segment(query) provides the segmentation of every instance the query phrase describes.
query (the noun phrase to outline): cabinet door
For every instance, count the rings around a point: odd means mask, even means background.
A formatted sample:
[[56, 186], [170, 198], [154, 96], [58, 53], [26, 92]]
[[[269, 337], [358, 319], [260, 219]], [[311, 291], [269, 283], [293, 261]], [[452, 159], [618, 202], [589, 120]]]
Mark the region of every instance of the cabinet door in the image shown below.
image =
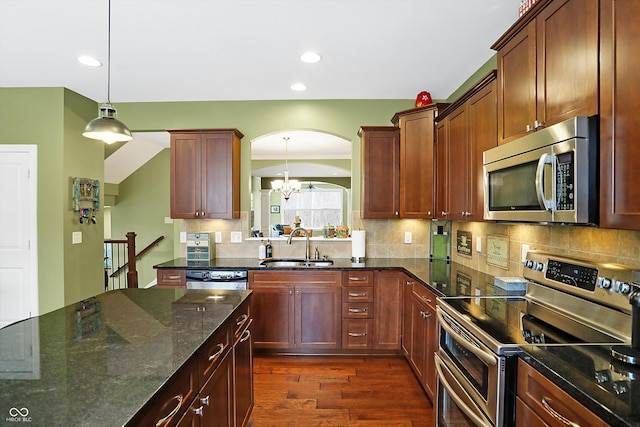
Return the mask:
[[306, 349], [312, 348], [319, 349], [340, 349], [341, 337], [341, 288], [330, 286], [322, 286], [304, 285], [295, 288], [295, 347]]
[[416, 298], [412, 296], [411, 301], [411, 319], [412, 324], [411, 347], [411, 351], [409, 355], [409, 362], [420, 381], [423, 385], [425, 362], [426, 324], [424, 317], [425, 310], [423, 306]]
[[544, 8], [536, 18], [537, 108], [536, 120], [548, 126], [576, 116], [590, 116], [598, 113], [598, 70], [599, 66], [598, 47], [599, 37], [598, 0], [555, 0]]
[[251, 284], [253, 292], [251, 304], [251, 312], [254, 319], [253, 328], [255, 349], [286, 349], [294, 347], [294, 303], [293, 288], [285, 285], [265, 285]]
[[433, 402], [436, 395], [437, 387], [437, 382], [434, 353], [438, 350], [438, 328], [435, 311], [431, 307], [427, 306], [424, 316], [425, 328], [424, 361], [423, 382], [427, 393]]
[[402, 304], [402, 294], [406, 276], [402, 273], [391, 271], [376, 271], [375, 275], [374, 296], [374, 338], [373, 349], [398, 350], [401, 348]]
[[399, 214], [399, 169], [400, 165], [399, 154], [400, 150], [399, 143], [399, 129], [394, 127], [364, 127], [360, 129], [361, 143], [361, 151], [362, 171], [361, 182], [362, 186], [361, 193], [361, 218], [397, 218]]
[[637, 53], [637, 47], [640, 40], [636, 15], [640, 7], [640, 0], [617, 1], [607, 0], [601, 2], [601, 61], [600, 65], [601, 81], [600, 148], [600, 226], [608, 228], [640, 230], [640, 183], [638, 179], [638, 170], [640, 170], [640, 131], [640, 99], [632, 88], [637, 87], [637, 71], [640, 67], [640, 57]]
[[498, 76], [499, 86], [498, 109], [498, 129], [499, 143], [503, 144], [527, 134], [527, 125], [532, 126], [536, 118], [536, 54], [535, 45], [536, 31], [535, 22], [526, 26], [498, 51]]
[[483, 152], [497, 146], [497, 86], [495, 78], [470, 98], [467, 104], [467, 111], [469, 127], [469, 147], [470, 159], [468, 197], [468, 214], [465, 220], [474, 221], [482, 221], [484, 216], [484, 195]]
[[202, 188], [201, 183], [201, 172], [200, 137], [196, 134], [180, 134], [172, 133], [170, 147], [170, 168], [171, 218], [194, 218], [202, 212], [201, 201]]
[[404, 115], [399, 118], [400, 135], [400, 218], [433, 218], [434, 164], [433, 148], [434, 140], [434, 117], [437, 110], [432, 108], [414, 112], [410, 114]]
[[413, 330], [411, 304], [412, 306], [412, 287], [414, 282], [407, 277], [404, 281], [403, 292], [403, 315], [401, 345], [402, 351], [405, 357], [409, 360], [412, 349], [412, 338]]
[[234, 427], [233, 366], [232, 361], [233, 357], [230, 351], [209, 379], [201, 389], [199, 398], [202, 406], [202, 425], [216, 427]]
[[240, 427], [247, 425], [254, 404], [253, 381], [253, 350], [251, 329], [252, 323], [251, 321], [245, 330], [242, 331], [234, 347], [234, 386], [235, 408], [235, 426]]
[[451, 113], [448, 118], [449, 124], [448, 144], [446, 157], [447, 165], [446, 183], [447, 201], [445, 212], [447, 212], [446, 218], [450, 220], [461, 220], [466, 219], [465, 213], [468, 211], [468, 198], [470, 153], [468, 143], [468, 129], [467, 112], [464, 104]]
[[202, 184], [201, 188], [202, 208], [205, 219], [231, 219], [240, 217], [239, 197], [240, 181], [240, 140], [232, 130], [222, 132], [202, 134]]

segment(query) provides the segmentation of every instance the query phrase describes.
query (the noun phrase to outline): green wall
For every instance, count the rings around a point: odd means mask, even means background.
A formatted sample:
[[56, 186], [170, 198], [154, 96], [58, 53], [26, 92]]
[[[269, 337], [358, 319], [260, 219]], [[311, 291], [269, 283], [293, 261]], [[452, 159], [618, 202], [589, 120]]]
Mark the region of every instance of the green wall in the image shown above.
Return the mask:
[[[98, 293], [102, 290], [102, 228], [98, 226], [81, 226], [72, 212], [71, 195], [71, 177], [82, 176], [103, 180], [103, 147], [88, 141], [80, 135], [85, 124], [97, 114], [97, 103], [63, 88], [0, 88], [0, 144], [35, 144], [38, 148], [38, 203], [37, 223], [38, 243], [39, 309], [41, 315], [67, 304]], [[71, 245], [71, 231], [83, 231], [84, 239], [82, 245]]]

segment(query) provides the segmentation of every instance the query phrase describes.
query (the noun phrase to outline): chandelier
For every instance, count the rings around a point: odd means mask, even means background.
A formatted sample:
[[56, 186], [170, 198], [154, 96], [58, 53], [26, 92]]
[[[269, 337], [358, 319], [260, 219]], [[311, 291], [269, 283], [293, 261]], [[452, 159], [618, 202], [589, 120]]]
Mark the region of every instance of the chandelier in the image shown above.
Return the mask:
[[285, 200], [287, 202], [292, 194], [300, 191], [301, 183], [297, 180], [289, 180], [288, 161], [288, 143], [289, 137], [282, 137], [285, 142], [285, 161], [284, 180], [273, 180], [271, 183], [273, 190], [281, 193]]

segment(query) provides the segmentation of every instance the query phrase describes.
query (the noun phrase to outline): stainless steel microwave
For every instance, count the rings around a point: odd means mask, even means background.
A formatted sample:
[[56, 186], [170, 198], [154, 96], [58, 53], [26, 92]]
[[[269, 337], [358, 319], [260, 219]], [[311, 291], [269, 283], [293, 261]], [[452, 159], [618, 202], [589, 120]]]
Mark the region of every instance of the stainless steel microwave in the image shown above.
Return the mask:
[[541, 130], [483, 153], [484, 189], [485, 202], [484, 219], [491, 220], [517, 222], [535, 222], [597, 225], [598, 218], [598, 116], [588, 117], [576, 117]]

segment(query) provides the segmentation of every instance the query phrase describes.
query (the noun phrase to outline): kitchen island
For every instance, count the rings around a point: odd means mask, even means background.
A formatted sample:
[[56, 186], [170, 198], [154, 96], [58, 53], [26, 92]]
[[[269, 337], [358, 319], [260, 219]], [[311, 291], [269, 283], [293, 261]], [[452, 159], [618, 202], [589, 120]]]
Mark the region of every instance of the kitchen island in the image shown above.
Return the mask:
[[[238, 312], [248, 307], [250, 291], [208, 291], [161, 289], [125, 289], [106, 293], [43, 315], [16, 323], [0, 330], [0, 425], [65, 426], [109, 426], [140, 425], [154, 408], [154, 402], [172, 385], [187, 374], [194, 398], [206, 379], [199, 357], [212, 338], [228, 337], [229, 347], [223, 346], [220, 356], [226, 358], [233, 345], [233, 330]], [[176, 419], [191, 405], [186, 396], [169, 405], [167, 413], [178, 407], [174, 414]], [[178, 420], [170, 419], [166, 425], [174, 425]]]

